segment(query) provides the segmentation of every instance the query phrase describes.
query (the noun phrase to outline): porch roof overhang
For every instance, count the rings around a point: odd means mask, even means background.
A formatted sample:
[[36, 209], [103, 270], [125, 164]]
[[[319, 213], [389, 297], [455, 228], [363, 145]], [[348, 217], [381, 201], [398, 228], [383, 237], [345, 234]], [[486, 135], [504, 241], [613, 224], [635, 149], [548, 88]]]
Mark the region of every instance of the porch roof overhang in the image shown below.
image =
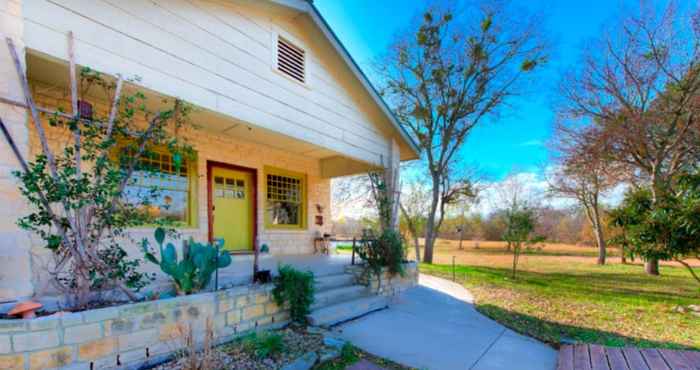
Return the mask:
[[[191, 119], [198, 127], [206, 132], [232, 138], [239, 141], [249, 142], [280, 150], [295, 155], [318, 159], [321, 177], [330, 178], [354, 175], [382, 169], [376, 165], [335, 151], [323, 146], [296, 139], [276, 131], [253, 125], [235, 119], [230, 116], [214, 111], [198, 107], [191, 115]], [[40, 84], [51, 90], [56, 89], [64, 91], [69, 95], [69, 68], [66, 62], [44, 54], [29, 50], [26, 57], [27, 67], [27, 76], [32, 84]], [[125, 85], [125, 93], [134, 93], [128, 91], [137, 88], [147, 96], [150, 102], [159, 102], [163, 98], [173, 98], [145, 88]], [[89, 99], [102, 100], [103, 96], [89, 94]], [[41, 107], [55, 110], [58, 107]], [[110, 77], [115, 80], [114, 76]]]
[[346, 64], [350, 70], [366, 90], [374, 102], [384, 114], [404, 143], [410, 149], [412, 156], [402, 158], [402, 160], [409, 160], [418, 159], [420, 155], [420, 150], [417, 144], [404, 128], [392, 111], [354, 59], [337, 36], [328, 23], [314, 4], [312, 0], [269, 0], [270, 2], [290, 8], [302, 13], [306, 13], [320, 30], [325, 37]]

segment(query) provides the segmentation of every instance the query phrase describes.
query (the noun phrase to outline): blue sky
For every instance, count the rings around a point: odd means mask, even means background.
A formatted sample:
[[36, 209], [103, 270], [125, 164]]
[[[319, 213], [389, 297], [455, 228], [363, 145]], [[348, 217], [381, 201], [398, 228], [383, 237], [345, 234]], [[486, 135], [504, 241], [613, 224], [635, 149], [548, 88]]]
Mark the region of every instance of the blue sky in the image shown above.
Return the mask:
[[[547, 152], [544, 144], [550, 136], [554, 116], [551, 108], [552, 92], [563, 68], [578, 62], [580, 47], [598, 33], [603, 25], [619, 12], [625, 2], [618, 0], [591, 0], [585, 1], [563, 0], [530, 0], [517, 2], [515, 6], [529, 8], [544, 14], [544, 27], [553, 46], [549, 63], [540, 75], [541, 79], [532, 92], [525, 98], [514, 101], [514, 111], [495, 122], [486, 122], [474, 131], [461, 154], [463, 162], [475, 165], [490, 181], [499, 181], [512, 172], [538, 173], [547, 163]], [[402, 31], [426, 4], [420, 0], [315, 0], [315, 4], [360, 66], [371, 76], [371, 61], [384, 52], [396, 33]]]

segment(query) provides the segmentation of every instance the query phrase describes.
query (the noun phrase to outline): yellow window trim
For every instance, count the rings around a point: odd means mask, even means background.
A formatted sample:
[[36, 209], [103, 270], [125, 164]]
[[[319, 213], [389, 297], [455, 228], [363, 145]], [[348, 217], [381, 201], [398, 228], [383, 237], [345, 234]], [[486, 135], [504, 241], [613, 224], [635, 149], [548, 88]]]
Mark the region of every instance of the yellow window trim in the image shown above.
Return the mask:
[[[194, 229], [198, 228], [198, 178], [197, 174], [198, 170], [198, 156], [195, 151], [193, 158], [186, 161], [187, 165], [189, 186], [188, 191], [188, 210], [187, 221], [177, 222], [173, 223], [172, 227], [179, 229]], [[166, 147], [158, 147], [150, 149], [151, 152], [160, 154], [173, 155]], [[140, 226], [135, 227], [135, 229], [146, 229], [153, 228], [158, 225], [152, 224], [145, 224]], [[116, 145], [117, 150], [112, 154], [114, 160], [117, 160], [117, 153], [123, 145]]]
[[[264, 179], [263, 179], [265, 195], [264, 196], [264, 214], [265, 228], [272, 230], [307, 230], [307, 207], [307, 176], [306, 174], [278, 168], [269, 166], [264, 166]], [[273, 224], [270, 219], [267, 209], [268, 182], [267, 179], [268, 175], [274, 175], [294, 178], [300, 180], [301, 190], [302, 195], [301, 200], [300, 215], [298, 224], [290, 225], [285, 225]]]

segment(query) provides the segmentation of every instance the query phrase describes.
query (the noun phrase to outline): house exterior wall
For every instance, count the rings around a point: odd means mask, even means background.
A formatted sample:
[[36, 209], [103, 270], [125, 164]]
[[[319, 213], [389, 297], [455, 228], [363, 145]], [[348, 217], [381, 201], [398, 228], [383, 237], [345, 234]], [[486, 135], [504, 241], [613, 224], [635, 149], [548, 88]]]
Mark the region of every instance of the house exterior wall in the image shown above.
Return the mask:
[[[320, 177], [320, 160], [292, 154], [273, 148], [240, 140], [229, 136], [209, 132], [203, 129], [183, 129], [179, 134], [197, 151], [196, 198], [197, 215], [195, 225], [178, 229], [184, 239], [191, 237], [201, 242], [208, 241], [207, 176], [207, 162], [212, 161], [240, 166], [257, 170], [257, 211], [256, 218], [259, 244], [268, 244], [271, 255], [310, 254], [314, 252], [313, 239], [318, 235], [331, 232], [330, 179]], [[285, 230], [266, 227], [264, 219], [265, 203], [265, 167], [273, 167], [305, 174], [307, 185], [305, 210], [306, 228], [298, 230]], [[33, 272], [32, 282], [37, 295], [54, 294], [46, 269], [51, 265], [51, 254], [44, 246], [43, 242], [32, 236], [31, 249]], [[38, 105], [50, 108], [70, 110], [69, 92], [39, 83], [32, 82], [33, 95]], [[129, 238], [125, 239], [123, 246], [132, 258], [140, 258], [144, 255], [140, 248], [140, 241], [144, 238], [152, 238], [154, 229], [150, 228], [137, 228], [129, 231]], [[57, 148], [72, 140], [69, 132], [53, 128], [47, 131], [52, 148]], [[42, 152], [35, 130], [29, 129], [29, 159]], [[142, 267], [144, 271], [157, 273], [157, 280], [167, 280], [156, 265], [145, 262]], [[91, 100], [98, 115], [106, 116], [109, 107], [103, 102]], [[324, 226], [315, 225], [316, 215], [323, 216]], [[13, 223], [21, 216], [21, 211], [9, 216]], [[322, 213], [318, 212], [316, 205], [321, 205]]]
[[[307, 17], [266, 1], [185, 0], [22, 0], [25, 23], [24, 38], [28, 48], [67, 61], [66, 34], [72, 30], [76, 38], [76, 62], [112, 75], [139, 76], [141, 85], [165, 95], [178, 97], [204, 108], [256, 126], [272, 130], [307, 143], [312, 143], [345, 156], [380, 166], [390, 151], [391, 124], [326, 40]], [[278, 34], [305, 48], [307, 57], [307, 84], [303, 85], [277, 72], [274, 67], [275, 47]]]
[[[0, 137], [0, 278], [0, 302], [17, 297], [30, 296], [33, 292], [31, 281], [30, 244], [26, 233], [21, 232], [16, 224], [17, 212], [27, 208], [21, 197], [12, 172], [20, 169], [18, 161], [4, 137]], [[24, 29], [22, 4], [20, 0], [0, 0], [0, 96], [22, 101], [22, 91], [15, 69], [14, 63], [5, 44], [5, 38], [9, 36], [13, 39], [18, 50], [20, 62], [24, 62], [24, 46], [23, 39]], [[27, 115], [24, 109], [5, 104], [0, 101], [0, 117], [11, 134], [20, 152], [26, 156], [28, 149]]]

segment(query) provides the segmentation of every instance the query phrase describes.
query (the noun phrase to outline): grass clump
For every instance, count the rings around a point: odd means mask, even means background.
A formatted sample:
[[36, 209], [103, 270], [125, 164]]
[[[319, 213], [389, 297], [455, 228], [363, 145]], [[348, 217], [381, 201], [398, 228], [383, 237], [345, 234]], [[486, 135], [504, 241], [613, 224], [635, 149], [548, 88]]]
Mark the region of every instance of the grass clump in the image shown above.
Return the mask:
[[255, 358], [262, 359], [278, 355], [283, 352], [285, 348], [283, 338], [279, 333], [269, 332], [261, 333], [253, 332], [241, 338], [244, 349], [250, 353], [254, 354]]

